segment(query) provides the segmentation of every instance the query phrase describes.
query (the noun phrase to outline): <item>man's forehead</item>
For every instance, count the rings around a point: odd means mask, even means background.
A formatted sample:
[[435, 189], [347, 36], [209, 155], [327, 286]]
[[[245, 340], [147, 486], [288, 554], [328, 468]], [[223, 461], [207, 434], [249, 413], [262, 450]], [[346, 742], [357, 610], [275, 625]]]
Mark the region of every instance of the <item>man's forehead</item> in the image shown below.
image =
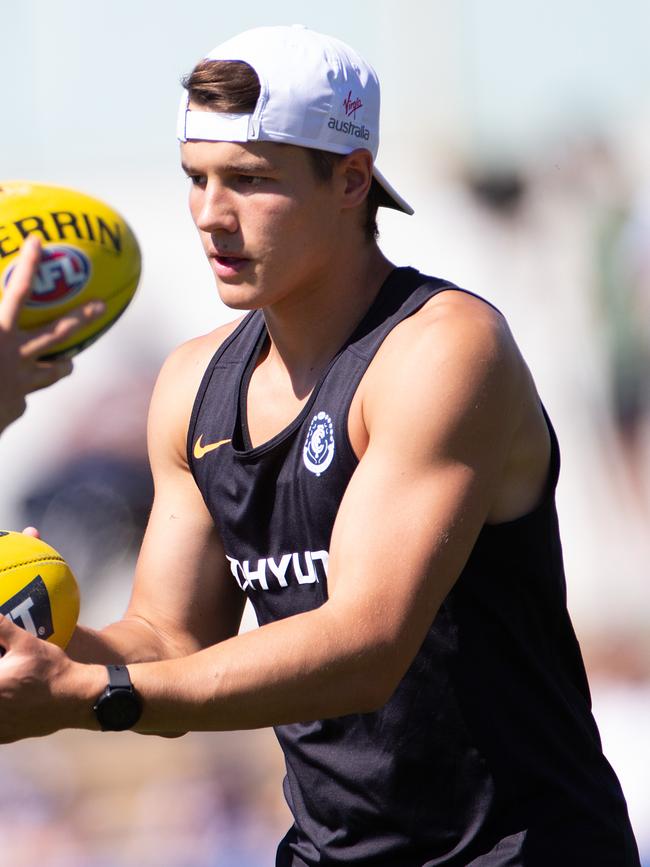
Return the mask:
[[195, 140], [181, 143], [181, 160], [184, 167], [208, 163], [213, 166], [221, 168], [230, 166], [235, 167], [264, 168], [270, 170], [284, 166], [287, 162], [299, 159], [300, 148], [271, 142], [259, 142], [245, 143]]

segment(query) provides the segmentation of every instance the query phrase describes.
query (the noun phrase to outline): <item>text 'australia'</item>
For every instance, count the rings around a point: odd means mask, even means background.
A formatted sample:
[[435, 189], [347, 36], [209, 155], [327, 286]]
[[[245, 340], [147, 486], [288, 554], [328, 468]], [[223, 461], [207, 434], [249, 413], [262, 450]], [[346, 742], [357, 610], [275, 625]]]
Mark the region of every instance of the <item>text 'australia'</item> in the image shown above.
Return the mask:
[[363, 125], [358, 125], [350, 121], [342, 121], [330, 116], [328, 123], [329, 128], [343, 133], [367, 140], [370, 138], [370, 131]]

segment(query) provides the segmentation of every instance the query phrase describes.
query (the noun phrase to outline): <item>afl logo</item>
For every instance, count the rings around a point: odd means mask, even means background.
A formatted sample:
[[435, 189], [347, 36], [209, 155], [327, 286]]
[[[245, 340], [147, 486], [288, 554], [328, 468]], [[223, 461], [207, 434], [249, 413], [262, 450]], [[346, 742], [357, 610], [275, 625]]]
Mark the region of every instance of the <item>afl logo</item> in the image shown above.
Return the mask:
[[[66, 301], [79, 293], [88, 283], [91, 268], [89, 259], [79, 249], [66, 245], [53, 245], [43, 248], [40, 263], [32, 284], [31, 294], [26, 302], [26, 307], [41, 307]], [[5, 272], [4, 286], [6, 286], [14, 267]]]
[[327, 470], [333, 459], [335, 448], [332, 420], [329, 415], [322, 411], [313, 417], [306, 438], [303, 450], [303, 462], [308, 470], [318, 476]]

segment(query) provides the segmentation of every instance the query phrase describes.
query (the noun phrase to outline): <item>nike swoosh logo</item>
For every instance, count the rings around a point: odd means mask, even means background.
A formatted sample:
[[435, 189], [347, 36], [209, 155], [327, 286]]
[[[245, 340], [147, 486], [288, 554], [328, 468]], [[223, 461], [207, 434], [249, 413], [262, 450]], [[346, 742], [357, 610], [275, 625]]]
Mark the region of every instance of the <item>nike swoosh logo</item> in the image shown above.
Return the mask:
[[195, 443], [194, 447], [193, 454], [196, 459], [200, 459], [209, 452], [214, 450], [227, 443], [231, 442], [231, 439], [225, 439], [212, 443], [206, 445], [202, 445], [202, 435], [199, 436]]

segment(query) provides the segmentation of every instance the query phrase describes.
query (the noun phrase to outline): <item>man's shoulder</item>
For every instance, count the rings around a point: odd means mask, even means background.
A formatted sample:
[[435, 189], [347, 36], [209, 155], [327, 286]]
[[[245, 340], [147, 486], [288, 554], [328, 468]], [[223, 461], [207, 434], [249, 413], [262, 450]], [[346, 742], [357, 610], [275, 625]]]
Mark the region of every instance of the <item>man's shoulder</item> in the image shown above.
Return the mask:
[[452, 284], [448, 284], [427, 301], [413, 316], [404, 321], [422, 329], [464, 327], [498, 332], [503, 330], [507, 331], [507, 323], [502, 313], [486, 299], [480, 296]]
[[504, 437], [519, 424], [520, 404], [528, 399], [530, 380], [525, 364], [503, 315], [486, 301], [469, 293], [454, 289], [436, 294], [415, 313], [400, 322], [390, 333], [378, 351], [363, 379], [359, 394], [361, 413], [368, 433], [386, 428], [393, 435], [400, 418], [425, 431], [431, 428], [437, 438], [457, 430], [463, 437], [481, 416], [485, 425], [493, 423], [501, 428]]
[[464, 369], [476, 368], [480, 369], [499, 368], [502, 373], [511, 368], [514, 372], [524, 362], [504, 315], [485, 299], [456, 287], [451, 287], [433, 295], [417, 312], [401, 321], [390, 333], [377, 356], [378, 368], [387, 360], [391, 367], [404, 368], [420, 367], [425, 373], [439, 366], [444, 367], [448, 373], [457, 367]]
[[172, 443], [178, 457], [184, 460], [185, 452], [185, 442], [191, 414], [197, 392], [206, 369], [215, 353], [226, 339], [230, 336], [241, 322], [241, 318], [232, 322], [222, 325], [203, 335], [191, 339], [181, 344], [172, 351], [163, 364], [154, 391], [149, 412], [150, 454], [157, 442]]
[[223, 343], [236, 329], [244, 317], [240, 318], [219, 326], [211, 331], [188, 340], [177, 346], [166, 359], [161, 370], [161, 377], [174, 380], [179, 379], [185, 381], [199, 379], [196, 383], [197, 389], [201, 378], [211, 359]]
[[525, 514], [539, 499], [549, 473], [549, 435], [534, 383], [502, 313], [480, 298], [461, 291], [445, 291], [431, 298], [422, 308], [395, 327], [379, 350], [362, 382], [358, 418], [363, 426], [356, 439], [381, 455], [399, 443], [401, 464], [417, 467], [423, 478], [434, 468], [465, 467], [480, 487], [490, 520], [509, 520]]

